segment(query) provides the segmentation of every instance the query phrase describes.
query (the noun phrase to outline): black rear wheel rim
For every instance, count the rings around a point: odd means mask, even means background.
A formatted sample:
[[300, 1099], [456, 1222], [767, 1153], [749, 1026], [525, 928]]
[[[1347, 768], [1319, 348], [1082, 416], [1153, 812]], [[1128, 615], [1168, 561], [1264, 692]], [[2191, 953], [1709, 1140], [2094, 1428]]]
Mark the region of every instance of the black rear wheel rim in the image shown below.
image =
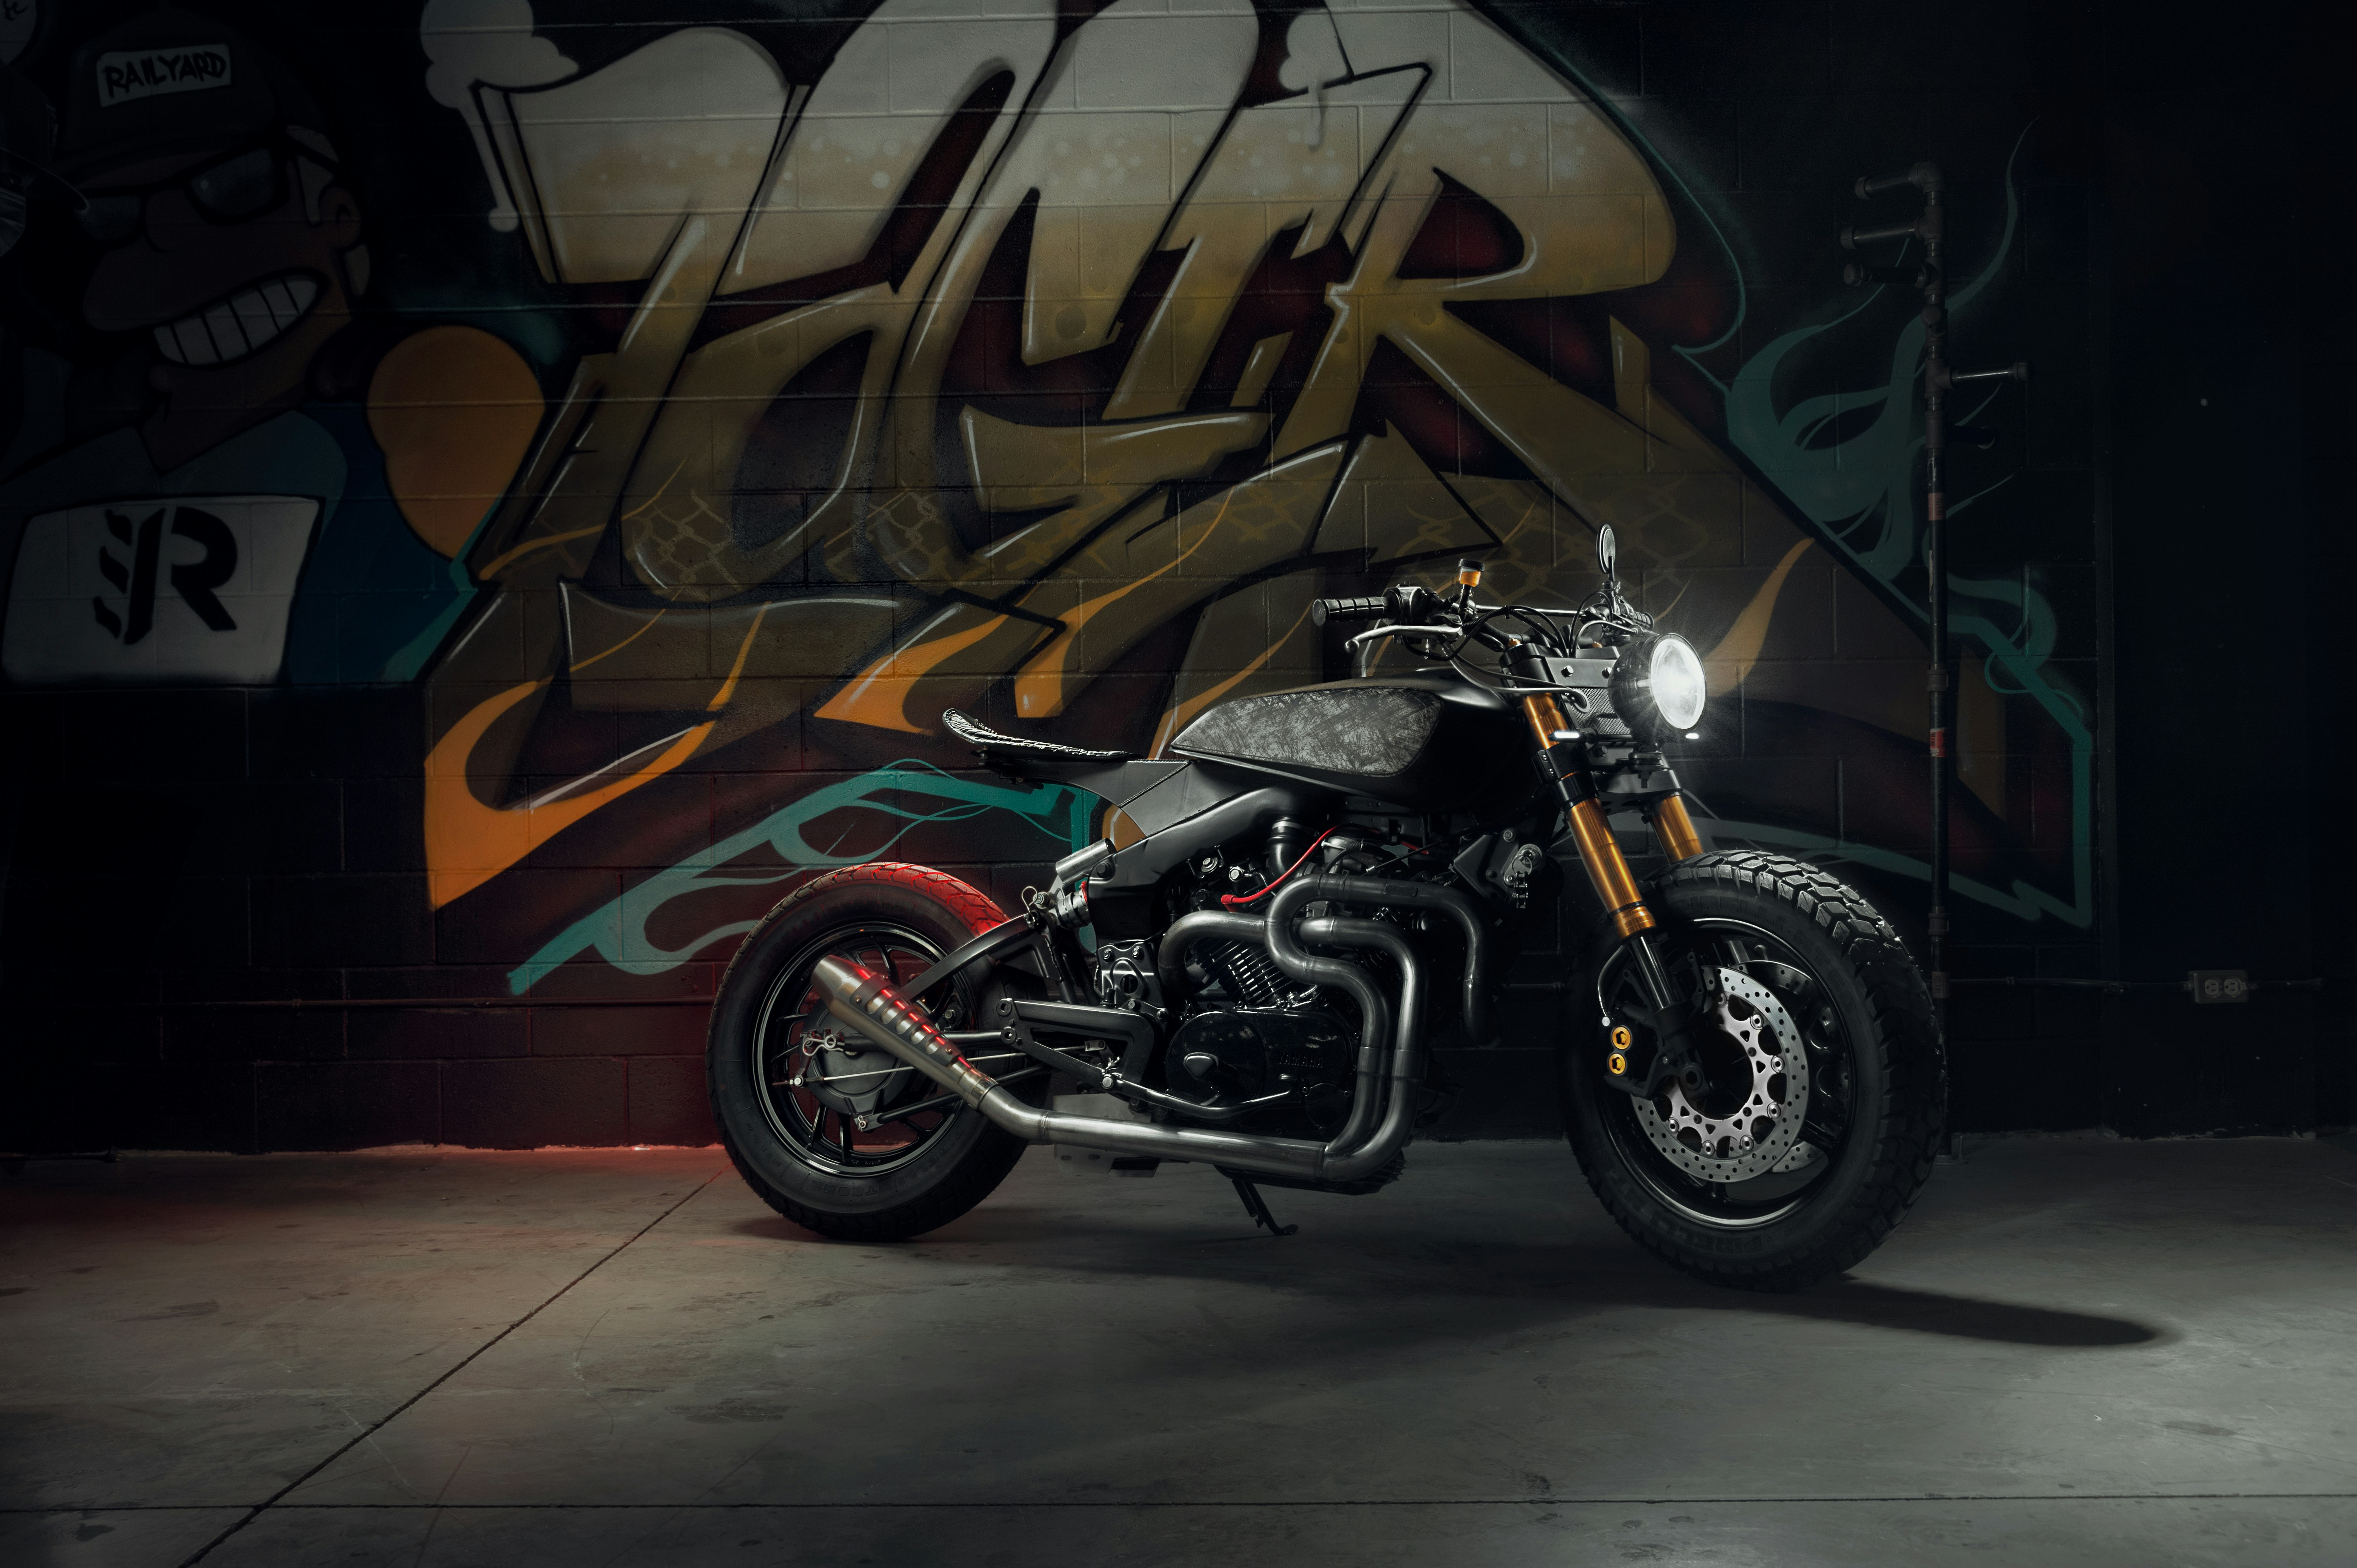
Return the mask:
[[[1705, 1182], [1671, 1163], [1648, 1135], [1629, 1096], [1601, 1084], [1590, 1090], [1615, 1157], [1658, 1201], [1690, 1221], [1719, 1230], [1750, 1230], [1792, 1217], [1823, 1193], [1854, 1134], [1857, 1074], [1856, 1042], [1821, 976], [1789, 943], [1756, 925], [1726, 918], [1681, 921], [1673, 934], [1678, 949], [1674, 975], [1696, 961], [1738, 969], [1773, 991], [1800, 1029], [1810, 1061], [1812, 1083], [1803, 1135], [1823, 1156], [1799, 1170], [1727, 1184]], [[1616, 950], [1598, 969], [1595, 1001], [1603, 1015], [1617, 1019], [1630, 1016], [1630, 1004], [1644, 1004], [1626, 947]], [[1588, 1053], [1581, 1053], [1574, 1070], [1594, 1071]]]
[[[803, 1036], [825, 1015], [812, 975], [820, 958], [837, 956], [902, 988], [943, 955], [942, 947], [905, 926], [863, 920], [830, 930], [804, 946], [773, 980], [756, 1015], [748, 1047], [755, 1096], [770, 1131], [796, 1161], [825, 1176], [857, 1180], [876, 1179], [904, 1168], [929, 1152], [966, 1107], [953, 1098], [936, 1105], [942, 1091], [921, 1074], [910, 1071], [875, 1114], [885, 1119], [864, 1130], [840, 1110], [824, 1105], [795, 1080], [812, 1054]], [[938, 1026], [954, 1027], [963, 1005], [962, 987], [952, 983], [934, 990], [935, 1005], [951, 1016], [934, 1018]], [[925, 1107], [894, 1117], [896, 1106]], [[919, 1010], [932, 1017], [935, 1010], [919, 1004]]]

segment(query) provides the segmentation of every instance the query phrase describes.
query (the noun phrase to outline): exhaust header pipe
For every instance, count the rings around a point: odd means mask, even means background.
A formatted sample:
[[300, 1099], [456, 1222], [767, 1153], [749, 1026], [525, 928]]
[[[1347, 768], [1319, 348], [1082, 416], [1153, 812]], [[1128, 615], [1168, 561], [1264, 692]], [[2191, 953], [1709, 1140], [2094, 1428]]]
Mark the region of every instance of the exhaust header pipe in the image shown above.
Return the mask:
[[959, 1097], [995, 1124], [1027, 1142], [1077, 1145], [1173, 1161], [1189, 1161], [1307, 1180], [1351, 1179], [1378, 1166], [1405, 1143], [1414, 1118], [1408, 1072], [1414, 1044], [1406, 1029], [1396, 1031], [1392, 1106], [1372, 1142], [1358, 1150], [1319, 1143], [1059, 1113], [1028, 1104], [974, 1065], [883, 978], [831, 954], [819, 960], [813, 975], [831, 1017]]

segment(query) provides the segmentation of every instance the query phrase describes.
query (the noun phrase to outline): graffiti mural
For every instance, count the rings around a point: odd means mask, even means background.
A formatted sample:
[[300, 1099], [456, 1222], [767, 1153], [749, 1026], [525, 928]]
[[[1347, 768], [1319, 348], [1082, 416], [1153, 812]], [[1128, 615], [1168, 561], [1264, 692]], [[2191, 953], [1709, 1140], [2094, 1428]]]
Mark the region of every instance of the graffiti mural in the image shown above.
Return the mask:
[[[612, 991], [717, 956], [798, 876], [889, 850], [978, 866], [1034, 865], [1086, 837], [1093, 801], [977, 777], [937, 718], [957, 705], [1014, 728], [1152, 752], [1210, 703], [1342, 672], [1308, 603], [1484, 558], [1491, 588], [1525, 602], [1575, 602], [1591, 588], [1593, 532], [1612, 524], [1640, 602], [1704, 647], [1720, 717], [1684, 762], [1715, 842], [1792, 847], [1901, 881], [1921, 872], [1921, 583], [1910, 399], [1921, 328], [1831, 283], [1762, 305], [1762, 247], [1692, 159], [1641, 125], [1581, 68], [1580, 22], [1431, 4], [1016, 0], [978, 12], [914, 0], [853, 9], [730, 3], [621, 28], [588, 0], [408, 0], [332, 20], [258, 4], [47, 14], [24, 63], [58, 108], [59, 163], [90, 198], [10, 257], [0, 506], [6, 680], [25, 693], [223, 688], [413, 694], [414, 789], [368, 805], [415, 847], [414, 899], [446, 934], [437, 962], [496, 962], [519, 994], [577, 970]], [[1964, 579], [1962, 888], [1995, 921], [2088, 928], [2091, 708], [2061, 649], [2079, 632], [2035, 582]], [[2011, 208], [1954, 295], [1959, 318], [2013, 286]]]
[[130, 355], [151, 395], [143, 416], [12, 471], [0, 496], [12, 520], [5, 667], [11, 680], [31, 683], [104, 680], [330, 682], [408, 679], [419, 672], [474, 588], [458, 559], [540, 418], [537, 387], [514, 352], [482, 333], [448, 328], [402, 332], [358, 318], [371, 276], [366, 204], [343, 173], [328, 116], [276, 56], [211, 17], [167, 8], [145, 13], [83, 46], [66, 101], [59, 156], [88, 200], [79, 222], [93, 253], [75, 311], [93, 335]]

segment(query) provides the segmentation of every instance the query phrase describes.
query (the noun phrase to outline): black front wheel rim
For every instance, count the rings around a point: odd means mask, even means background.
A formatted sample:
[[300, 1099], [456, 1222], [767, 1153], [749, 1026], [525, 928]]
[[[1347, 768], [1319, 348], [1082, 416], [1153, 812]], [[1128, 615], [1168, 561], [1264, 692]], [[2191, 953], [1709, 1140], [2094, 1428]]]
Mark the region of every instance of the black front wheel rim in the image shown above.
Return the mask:
[[[1662, 1204], [1696, 1224], [1721, 1230], [1750, 1230], [1791, 1218], [1824, 1192], [1856, 1133], [1857, 1042], [1819, 973], [1788, 943], [1748, 921], [1706, 918], [1682, 923], [1677, 932], [1684, 959], [1737, 968], [1773, 992], [1799, 1027], [1811, 1069], [1812, 1089], [1804, 1117], [1803, 1138], [1821, 1156], [1801, 1168], [1726, 1184], [1704, 1181], [1674, 1165], [1652, 1141], [1630, 1096], [1599, 1084], [1593, 1091], [1607, 1136], [1621, 1165]], [[1626, 948], [1614, 951], [1598, 969], [1595, 1002], [1605, 1018], [1621, 1018], [1645, 1006]], [[1577, 1070], [1593, 1070], [1584, 1060]]]

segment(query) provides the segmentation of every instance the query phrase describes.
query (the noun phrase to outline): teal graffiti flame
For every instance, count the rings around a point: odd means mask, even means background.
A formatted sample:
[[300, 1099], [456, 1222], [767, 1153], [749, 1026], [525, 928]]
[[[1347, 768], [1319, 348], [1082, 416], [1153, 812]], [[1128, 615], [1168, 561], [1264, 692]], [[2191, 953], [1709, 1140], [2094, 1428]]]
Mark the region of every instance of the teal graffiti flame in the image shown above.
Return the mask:
[[[741, 832], [657, 873], [561, 932], [509, 975], [511, 993], [520, 996], [573, 958], [593, 952], [624, 973], [652, 976], [676, 968], [714, 942], [751, 930], [756, 920], [720, 923], [676, 947], [665, 947], [649, 936], [649, 924], [672, 901], [698, 892], [782, 882], [809, 871], [835, 868], [881, 858], [909, 832], [927, 824], [966, 822], [994, 811], [1009, 812], [1071, 850], [1085, 842], [1094, 796], [1063, 785], [1013, 789], [959, 778], [921, 761], [905, 758], [856, 778], [816, 789]], [[881, 845], [855, 854], [837, 854], [836, 845], [813, 845], [806, 830], [831, 813], [846, 808], [873, 812], [898, 823]], [[734, 861], [766, 847], [786, 863], [783, 866], [737, 866]], [[936, 802], [920, 806], [899, 796]]]
[[[1881, 292], [1878, 288], [1862, 305], [1835, 319], [1783, 334], [1745, 362], [1727, 392], [1728, 437], [1812, 522], [1823, 539], [1857, 570], [1887, 588], [1927, 630], [1928, 608], [1898, 586], [1901, 574], [1922, 560], [1926, 531], [1914, 494], [1915, 464], [1924, 441], [1910, 392], [1921, 371], [1925, 328], [1915, 316], [1892, 343], [1887, 383], [1871, 392], [1806, 396], [1779, 414], [1770, 393], [1777, 372], [1803, 347], [1859, 316]], [[2048, 670], [2057, 643], [2058, 618], [2049, 600], [2025, 581], [1950, 576], [1951, 628], [1957, 639], [1979, 645], [1992, 690], [2037, 702], [2062, 732], [2070, 744], [2072, 835], [2072, 891], [2068, 900], [2018, 879], [2007, 891], [1960, 876], [1953, 884], [1960, 894], [2029, 921], [2049, 915], [2083, 929], [2094, 919], [2092, 832], [2093, 733], [2083, 703]], [[1763, 824], [1714, 823], [1714, 839], [1750, 839], [1844, 857], [1900, 874], [1928, 877], [1928, 866], [1919, 858]], [[2018, 230], [2019, 195], [2013, 170], [2029, 133], [2026, 128], [2007, 161], [2004, 233], [1989, 264], [1948, 298], [1952, 319], [1969, 309], [1990, 285]], [[1841, 416], [1872, 409], [1872, 420], [1834, 443], [1812, 444]], [[2004, 481], [1950, 507], [1952, 520], [2002, 485]]]

